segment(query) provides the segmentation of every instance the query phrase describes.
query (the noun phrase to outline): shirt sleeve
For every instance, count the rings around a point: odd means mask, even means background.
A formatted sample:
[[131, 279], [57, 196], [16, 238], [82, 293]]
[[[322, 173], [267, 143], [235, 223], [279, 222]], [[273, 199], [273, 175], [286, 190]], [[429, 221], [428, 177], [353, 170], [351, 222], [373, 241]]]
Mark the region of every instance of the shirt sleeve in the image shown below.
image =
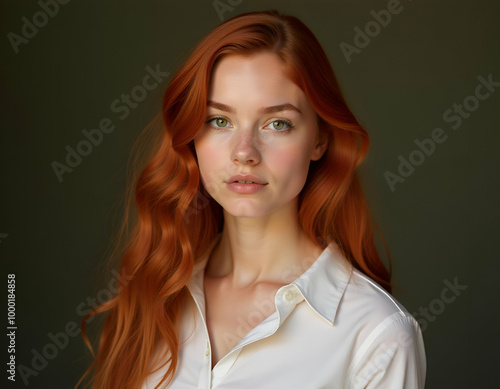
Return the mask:
[[419, 324], [409, 313], [405, 317], [398, 312], [387, 319], [373, 331], [361, 348], [349, 383], [348, 389], [424, 389], [426, 372], [426, 358], [422, 334]]

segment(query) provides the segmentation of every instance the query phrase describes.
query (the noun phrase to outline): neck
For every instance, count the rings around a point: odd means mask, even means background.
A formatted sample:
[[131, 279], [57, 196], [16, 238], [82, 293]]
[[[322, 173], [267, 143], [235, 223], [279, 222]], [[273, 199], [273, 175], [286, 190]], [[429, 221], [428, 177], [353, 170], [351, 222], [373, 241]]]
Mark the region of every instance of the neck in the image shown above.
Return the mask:
[[310, 240], [301, 227], [298, 219], [297, 202], [290, 204], [271, 214], [261, 218], [234, 217], [224, 211], [224, 226], [220, 240], [213, 250], [206, 268], [206, 275], [212, 277], [227, 277], [234, 286], [242, 288], [264, 282], [271, 282], [285, 284], [290, 283], [304, 272], [320, 254], [324, 250]]

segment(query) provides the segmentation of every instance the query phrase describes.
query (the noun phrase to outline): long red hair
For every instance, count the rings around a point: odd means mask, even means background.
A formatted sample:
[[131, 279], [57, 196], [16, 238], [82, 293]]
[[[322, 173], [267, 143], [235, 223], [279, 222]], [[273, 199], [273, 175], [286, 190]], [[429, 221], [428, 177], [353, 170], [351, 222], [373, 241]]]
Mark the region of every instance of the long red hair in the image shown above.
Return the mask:
[[[85, 332], [85, 323], [91, 316], [106, 312], [107, 316], [101, 333], [97, 355], [78, 385], [92, 372], [92, 388], [139, 388], [154, 367], [153, 357], [157, 346], [163, 342], [166, 346], [169, 367], [162, 383], [170, 382], [176, 371], [179, 347], [179, 319], [187, 291], [186, 285], [192, 273], [193, 265], [221, 230], [223, 225], [222, 209], [208, 194], [201, 183], [193, 139], [204, 123], [210, 77], [216, 61], [230, 54], [250, 55], [261, 52], [272, 52], [281, 59], [287, 76], [303, 90], [317, 113], [319, 129], [327, 135], [330, 144], [320, 160], [312, 161], [305, 186], [299, 196], [299, 219], [303, 229], [312, 241], [323, 247], [334, 241], [341, 247], [347, 260], [390, 292], [391, 264], [388, 271], [379, 257], [374, 242], [370, 212], [358, 179], [358, 167], [367, 154], [370, 139], [346, 104], [326, 54], [312, 32], [299, 19], [272, 11], [243, 13], [221, 24], [200, 42], [172, 79], [164, 95], [162, 131], [143, 168], [129, 189], [129, 200], [135, 203], [136, 218], [121, 257], [120, 269], [128, 276], [116, 297], [100, 306], [83, 320], [82, 331], [86, 343], [92, 349]], [[122, 227], [133, 223], [127, 208]]]

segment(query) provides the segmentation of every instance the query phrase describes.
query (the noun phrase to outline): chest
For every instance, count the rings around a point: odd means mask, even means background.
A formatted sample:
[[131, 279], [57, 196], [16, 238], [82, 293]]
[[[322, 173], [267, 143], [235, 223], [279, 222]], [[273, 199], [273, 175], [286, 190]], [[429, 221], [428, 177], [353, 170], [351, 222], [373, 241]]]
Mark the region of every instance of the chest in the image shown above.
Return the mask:
[[274, 301], [275, 295], [281, 285], [268, 285], [250, 290], [240, 290], [232, 289], [216, 279], [205, 279], [204, 285], [205, 297], [206, 320], [212, 351], [212, 369], [221, 358], [231, 351], [248, 332], [269, 316], [276, 310]]

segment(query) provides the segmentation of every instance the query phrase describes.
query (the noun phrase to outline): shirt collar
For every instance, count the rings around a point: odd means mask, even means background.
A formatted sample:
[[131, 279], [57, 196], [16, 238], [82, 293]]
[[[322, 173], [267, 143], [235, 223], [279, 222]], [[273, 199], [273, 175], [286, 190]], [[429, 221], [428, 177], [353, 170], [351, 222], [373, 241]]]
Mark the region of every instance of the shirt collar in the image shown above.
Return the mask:
[[323, 251], [310, 267], [301, 275], [291, 283], [297, 287], [310, 307], [326, 321], [333, 326], [334, 322], [339, 306], [340, 302], [348, 284], [353, 271], [353, 267], [345, 258], [337, 244], [332, 241]]
[[[339, 307], [340, 302], [348, 284], [353, 271], [353, 267], [345, 258], [339, 247], [335, 242], [331, 242], [322, 252], [309, 268], [288, 285], [294, 285], [299, 291], [310, 307], [321, 317], [331, 325], [334, 325], [335, 318]], [[220, 232], [205, 252], [195, 264], [193, 270], [192, 275], [187, 285], [191, 292], [199, 296], [204, 296], [202, 288], [204, 270], [207, 264], [209, 256], [213, 248], [220, 239], [222, 234]]]

